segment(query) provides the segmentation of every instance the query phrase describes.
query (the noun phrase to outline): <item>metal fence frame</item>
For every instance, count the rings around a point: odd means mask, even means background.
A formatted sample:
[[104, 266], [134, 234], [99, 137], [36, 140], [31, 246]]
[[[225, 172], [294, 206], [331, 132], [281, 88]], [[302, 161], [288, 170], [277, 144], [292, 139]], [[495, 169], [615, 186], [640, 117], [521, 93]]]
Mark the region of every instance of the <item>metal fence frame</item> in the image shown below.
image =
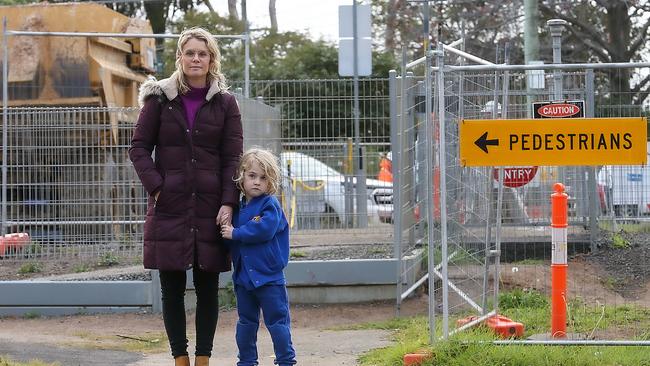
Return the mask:
[[[449, 332], [449, 288], [462, 295], [448, 276], [448, 267], [451, 257], [448, 252], [448, 234], [456, 229], [447, 218], [451, 213], [445, 199], [449, 193], [446, 178], [451, 177], [447, 169], [450, 165], [445, 162], [446, 158], [456, 156], [444, 139], [449, 135], [447, 111], [445, 104], [449, 86], [446, 82], [446, 74], [458, 73], [463, 81], [466, 73], [479, 72], [495, 72], [495, 82], [499, 72], [503, 80], [501, 93], [494, 88], [494, 100], [502, 99], [503, 109], [500, 113], [502, 118], [508, 115], [509, 72], [533, 70], [552, 70], [554, 83], [551, 90], [555, 97], [565, 95], [562, 89], [563, 73], [584, 70], [587, 105], [586, 117], [594, 117], [594, 70], [638, 68], [650, 68], [650, 63], [572, 64], [518, 65], [496, 65], [485, 62], [481, 65], [459, 66], [445, 64], [445, 50], [451, 50], [440, 43], [437, 49], [429, 53], [423, 58], [410, 63], [403, 62], [402, 76], [398, 78], [396, 72], [391, 72], [392, 97], [391, 106], [396, 109], [391, 115], [397, 130], [393, 132], [393, 150], [407, 151], [414, 146], [402, 146], [402, 134], [407, 133], [403, 125], [399, 125], [411, 106], [407, 103], [404, 82], [408, 77], [406, 69], [424, 63], [426, 72], [424, 76], [425, 84], [427, 140], [427, 189], [434, 186], [440, 190], [440, 222], [435, 222], [433, 196], [427, 191], [427, 234], [429, 259], [428, 274], [416, 283], [420, 284], [429, 279], [429, 303], [430, 341], [447, 338], [454, 333], [468, 328], [498, 312], [499, 278], [499, 259], [502, 253], [502, 214], [504, 189], [503, 184], [497, 183], [498, 189], [494, 222], [488, 212], [486, 219], [484, 289], [483, 305], [485, 300], [489, 262], [494, 266], [494, 286], [492, 311], [475, 305], [468, 299], [468, 303], [479, 311], [479, 318], [453, 331]], [[579, 191], [578, 199], [589, 202], [587, 206], [578, 212], [580, 216], [573, 220], [573, 225], [589, 227], [592, 250], [596, 249], [593, 243], [597, 226], [596, 167], [578, 168], [578, 174], [587, 177]], [[396, 255], [399, 260], [403, 229], [401, 223], [403, 206], [401, 190], [405, 185], [397, 182], [395, 196], [395, 235]], [[436, 334], [435, 312], [436, 308], [435, 277], [442, 280], [442, 335], [438, 338]], [[552, 341], [547, 342], [533, 341], [512, 341], [517, 344], [577, 344], [570, 341]], [[398, 283], [397, 306], [414, 288], [408, 289], [404, 294]], [[434, 166], [440, 166], [440, 180], [435, 184], [432, 175]], [[402, 161], [398, 155], [396, 162], [399, 177], [404, 177]], [[434, 141], [430, 132], [437, 123], [439, 140]], [[580, 344], [600, 345], [610, 343], [601, 341], [581, 341]], [[434, 262], [435, 246], [440, 250], [440, 263]], [[630, 341], [625, 344], [648, 345], [647, 341]], [[499, 182], [503, 182], [503, 169], [498, 169]], [[493, 240], [489, 229], [490, 225], [495, 225]], [[564, 178], [569, 171], [563, 169], [560, 176]], [[488, 207], [493, 207], [490, 193], [486, 199], [490, 201]], [[492, 179], [492, 174], [486, 174], [489, 183]], [[404, 269], [398, 265], [398, 275]], [[499, 344], [509, 344], [509, 341], [500, 341]], [[398, 81], [403, 86], [399, 92]], [[463, 94], [458, 98], [463, 104]], [[435, 119], [430, 117], [435, 109]], [[440, 227], [438, 232], [435, 228], [437, 223]], [[436, 66], [431, 66], [435, 58]], [[429, 74], [434, 72], [435, 78]]]

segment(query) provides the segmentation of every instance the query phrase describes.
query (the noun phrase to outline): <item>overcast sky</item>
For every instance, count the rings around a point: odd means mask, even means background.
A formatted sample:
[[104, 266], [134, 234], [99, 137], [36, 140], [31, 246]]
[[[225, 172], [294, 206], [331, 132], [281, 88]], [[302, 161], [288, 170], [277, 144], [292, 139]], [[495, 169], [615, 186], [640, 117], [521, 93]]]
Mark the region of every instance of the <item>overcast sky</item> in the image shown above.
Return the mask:
[[[338, 37], [338, 5], [352, 5], [352, 0], [276, 0], [276, 7], [279, 31], [307, 31], [313, 38], [317, 38], [321, 37], [330, 41], [336, 41]], [[270, 20], [268, 12], [268, 0], [247, 0], [247, 11], [251, 28], [264, 27], [270, 27]], [[220, 14], [227, 14], [227, 0], [212, 0], [212, 4]], [[240, 1], [237, 1], [239, 14], [241, 17], [241, 10], [239, 6]]]

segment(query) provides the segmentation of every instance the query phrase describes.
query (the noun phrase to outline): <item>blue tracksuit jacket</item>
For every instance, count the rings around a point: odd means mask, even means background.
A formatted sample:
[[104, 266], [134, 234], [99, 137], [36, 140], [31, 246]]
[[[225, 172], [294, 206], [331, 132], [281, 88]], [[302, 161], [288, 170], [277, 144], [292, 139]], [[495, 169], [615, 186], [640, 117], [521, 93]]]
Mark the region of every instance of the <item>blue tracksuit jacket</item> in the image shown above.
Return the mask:
[[233, 217], [233, 238], [230, 243], [233, 266], [233, 281], [237, 284], [247, 285], [251, 284], [255, 288], [268, 284], [286, 284], [283, 269], [287, 266], [289, 258], [289, 229], [288, 224], [279, 202], [275, 196], [263, 195], [252, 199], [249, 203], [242, 199], [239, 210]]

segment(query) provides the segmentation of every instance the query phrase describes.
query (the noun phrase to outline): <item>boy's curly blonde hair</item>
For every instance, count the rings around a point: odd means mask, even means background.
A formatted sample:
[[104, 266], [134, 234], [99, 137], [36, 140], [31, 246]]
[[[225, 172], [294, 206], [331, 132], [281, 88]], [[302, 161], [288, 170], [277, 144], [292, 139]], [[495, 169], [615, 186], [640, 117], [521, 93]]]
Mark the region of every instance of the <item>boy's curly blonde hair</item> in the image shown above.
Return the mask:
[[266, 176], [269, 184], [267, 194], [274, 195], [280, 191], [281, 179], [281, 173], [278, 159], [271, 151], [258, 147], [254, 147], [249, 149], [242, 155], [238, 169], [234, 180], [238, 187], [243, 193], [243, 182], [245, 173], [251, 166], [253, 162], [257, 162], [260, 167]]

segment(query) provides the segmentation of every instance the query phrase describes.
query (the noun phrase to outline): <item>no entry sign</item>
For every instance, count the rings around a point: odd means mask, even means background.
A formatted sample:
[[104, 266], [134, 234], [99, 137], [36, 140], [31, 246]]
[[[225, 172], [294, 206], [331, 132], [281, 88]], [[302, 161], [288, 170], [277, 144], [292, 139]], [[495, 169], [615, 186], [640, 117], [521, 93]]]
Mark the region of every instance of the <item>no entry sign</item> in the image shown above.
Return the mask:
[[[528, 167], [513, 167], [503, 168], [504, 172], [504, 177], [503, 186], [508, 187], [515, 188], [520, 187], [530, 182], [535, 176], [539, 166], [530, 166]], [[498, 181], [498, 169], [494, 169], [493, 172], [494, 179]]]

